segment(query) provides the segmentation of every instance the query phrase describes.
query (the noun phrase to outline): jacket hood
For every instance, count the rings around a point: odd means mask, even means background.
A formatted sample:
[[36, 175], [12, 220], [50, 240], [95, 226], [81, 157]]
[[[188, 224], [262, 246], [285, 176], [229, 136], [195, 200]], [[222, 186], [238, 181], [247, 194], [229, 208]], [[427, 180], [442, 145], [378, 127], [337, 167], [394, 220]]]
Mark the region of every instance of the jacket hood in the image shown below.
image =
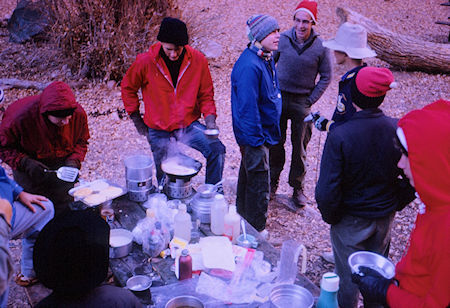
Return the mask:
[[450, 206], [450, 107], [450, 101], [443, 100], [439, 100], [424, 107], [423, 109], [411, 111], [400, 120], [398, 124], [404, 132], [408, 149], [408, 155], [415, 188], [421, 199], [430, 211], [441, 209]]
[[52, 83], [45, 88], [40, 96], [39, 105], [39, 111], [41, 114], [50, 111], [70, 109], [73, 108], [73, 109], [77, 108], [77, 103], [74, 95], [70, 87], [66, 83], [59, 81], [57, 81]]

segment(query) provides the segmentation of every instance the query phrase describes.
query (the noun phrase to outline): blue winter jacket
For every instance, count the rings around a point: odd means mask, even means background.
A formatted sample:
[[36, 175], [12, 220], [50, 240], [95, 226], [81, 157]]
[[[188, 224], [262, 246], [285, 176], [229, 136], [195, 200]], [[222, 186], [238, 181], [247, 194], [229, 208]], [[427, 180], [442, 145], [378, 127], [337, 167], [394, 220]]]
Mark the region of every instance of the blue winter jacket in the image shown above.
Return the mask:
[[7, 200], [12, 204], [14, 203], [13, 202], [23, 190], [24, 189], [20, 186], [13, 180], [8, 177], [3, 167], [0, 166], [0, 198], [6, 199]]
[[248, 145], [253, 147], [257, 147], [265, 144], [274, 145], [278, 143], [280, 139], [280, 129], [279, 124], [282, 106], [281, 95], [273, 59], [267, 61], [257, 55], [253, 49], [246, 48], [235, 64], [232, 71], [231, 78], [231, 94], [232, 116], [233, 128], [236, 140], [239, 145]]

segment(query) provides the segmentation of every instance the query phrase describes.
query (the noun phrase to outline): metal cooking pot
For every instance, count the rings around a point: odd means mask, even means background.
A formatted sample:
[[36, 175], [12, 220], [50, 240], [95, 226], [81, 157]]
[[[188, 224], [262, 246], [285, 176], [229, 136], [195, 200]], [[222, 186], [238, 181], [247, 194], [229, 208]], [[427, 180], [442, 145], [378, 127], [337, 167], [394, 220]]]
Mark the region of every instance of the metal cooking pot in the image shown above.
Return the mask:
[[306, 289], [300, 286], [292, 284], [280, 284], [273, 288], [270, 294], [270, 299], [271, 307], [276, 308], [294, 307], [299, 308], [309, 308], [313, 307], [314, 303], [314, 299], [311, 293]]
[[201, 300], [197, 298], [198, 297], [183, 295], [185, 296], [180, 296], [173, 298], [166, 303], [165, 308], [180, 308], [184, 307], [195, 308], [204, 308], [204, 306]]
[[[175, 181], [176, 179], [180, 179], [189, 180], [196, 175], [197, 175], [200, 170], [201, 170], [202, 164], [198, 161], [186, 155], [179, 153], [177, 155], [171, 156], [162, 162], [161, 166], [162, 170], [171, 180]], [[189, 167], [195, 170], [195, 171], [189, 174], [180, 174], [172, 173], [172, 171], [164, 168], [164, 162], [166, 162], [169, 160], [174, 160], [178, 165]]]
[[121, 258], [126, 256], [132, 251], [132, 246], [133, 236], [131, 232], [125, 229], [111, 229], [110, 233], [110, 237], [109, 258]]

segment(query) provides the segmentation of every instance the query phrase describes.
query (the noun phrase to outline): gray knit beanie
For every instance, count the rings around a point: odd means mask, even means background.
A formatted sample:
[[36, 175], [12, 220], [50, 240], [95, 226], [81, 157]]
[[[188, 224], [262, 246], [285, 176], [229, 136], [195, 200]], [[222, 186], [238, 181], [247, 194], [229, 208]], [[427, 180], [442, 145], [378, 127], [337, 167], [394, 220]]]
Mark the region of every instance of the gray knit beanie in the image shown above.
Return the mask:
[[272, 32], [279, 29], [278, 23], [276, 19], [268, 15], [261, 14], [257, 14], [249, 18], [246, 23], [247, 25], [247, 34], [250, 41], [256, 41], [260, 42]]

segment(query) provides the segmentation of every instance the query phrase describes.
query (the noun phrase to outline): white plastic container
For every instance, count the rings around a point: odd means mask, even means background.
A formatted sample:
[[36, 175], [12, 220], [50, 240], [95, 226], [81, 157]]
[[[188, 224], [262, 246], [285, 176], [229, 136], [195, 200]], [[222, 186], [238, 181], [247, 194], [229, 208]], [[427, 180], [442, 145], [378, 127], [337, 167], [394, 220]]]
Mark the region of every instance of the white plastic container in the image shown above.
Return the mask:
[[237, 214], [237, 210], [235, 205], [231, 205], [227, 214], [225, 215], [224, 220], [224, 235], [228, 237], [233, 244], [236, 244], [237, 238], [239, 237], [240, 233], [240, 222], [241, 218], [239, 214]]
[[186, 206], [183, 202], [179, 206], [178, 213], [175, 215], [174, 220], [174, 237], [177, 237], [185, 240], [190, 243], [191, 235], [191, 230], [192, 226], [191, 217], [186, 211]]
[[211, 230], [213, 234], [218, 235], [223, 235], [224, 233], [224, 228], [225, 222], [224, 220], [225, 216], [228, 212], [228, 205], [223, 195], [221, 194], [216, 194], [214, 201], [211, 208]]

